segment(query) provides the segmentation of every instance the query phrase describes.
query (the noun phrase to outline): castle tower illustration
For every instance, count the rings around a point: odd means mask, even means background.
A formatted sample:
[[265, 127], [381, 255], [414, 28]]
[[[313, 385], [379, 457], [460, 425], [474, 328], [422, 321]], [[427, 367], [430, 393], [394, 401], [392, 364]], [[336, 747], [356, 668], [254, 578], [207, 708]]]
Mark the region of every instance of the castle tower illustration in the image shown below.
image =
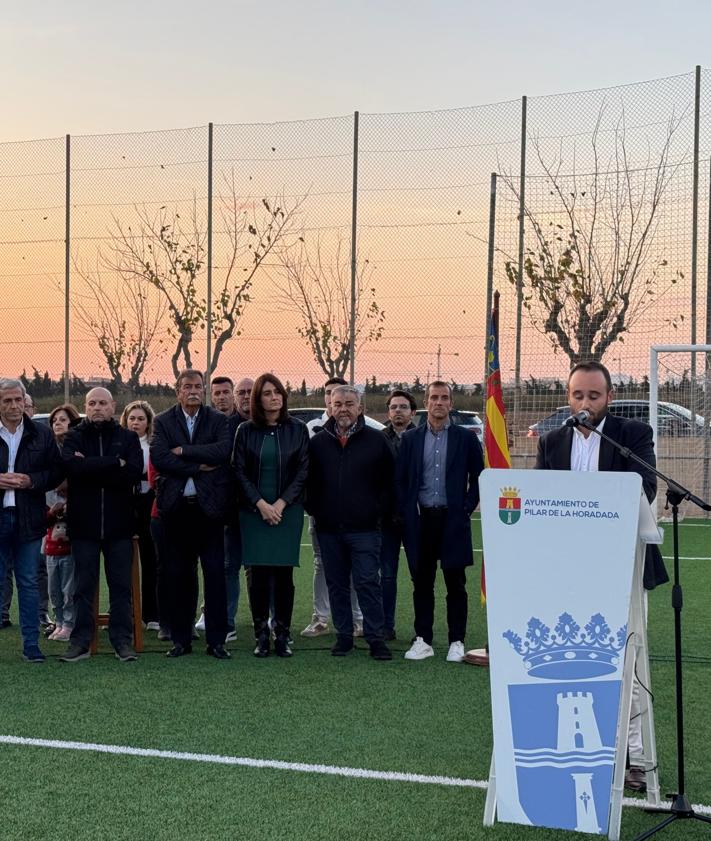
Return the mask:
[[[591, 694], [586, 692], [557, 692], [558, 716], [558, 730], [557, 749], [559, 753], [597, 751], [603, 747], [593, 709], [593, 699]], [[575, 791], [576, 813], [576, 830], [584, 832], [599, 833], [600, 829], [597, 819], [592, 786], [593, 773], [572, 773]]]

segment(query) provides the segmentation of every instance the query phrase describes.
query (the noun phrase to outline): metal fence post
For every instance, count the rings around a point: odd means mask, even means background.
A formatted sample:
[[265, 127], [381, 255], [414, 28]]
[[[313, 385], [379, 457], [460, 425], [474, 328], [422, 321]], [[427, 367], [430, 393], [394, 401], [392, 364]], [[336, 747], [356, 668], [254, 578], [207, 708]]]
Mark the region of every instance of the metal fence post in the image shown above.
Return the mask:
[[357, 205], [358, 183], [358, 156], [359, 134], [359, 112], [355, 110], [354, 115], [353, 164], [352, 199], [351, 255], [351, 285], [349, 354], [350, 358], [350, 369], [349, 380], [351, 385], [355, 385], [355, 363], [357, 288]]
[[[694, 123], [692, 220], [691, 261], [691, 344], [695, 345], [697, 341], [697, 267], [698, 245], [699, 169], [700, 105], [701, 68], [698, 64], [695, 70]], [[690, 386], [691, 390], [691, 407], [692, 412], [696, 411], [697, 388], [696, 375], [696, 354], [692, 353], [691, 358]]]
[[516, 289], [517, 293], [516, 311], [515, 361], [513, 425], [517, 429], [521, 405], [521, 352], [523, 289], [523, 266], [525, 222], [525, 195], [526, 161], [527, 109], [527, 97], [522, 95], [521, 120], [520, 164], [519, 207], [518, 252], [518, 265]]
[[496, 213], [497, 173], [491, 173], [489, 215], [488, 238], [487, 271], [486, 305], [484, 334], [485, 338], [484, 350], [485, 354], [483, 384], [483, 407], [486, 408], [487, 390], [488, 356], [489, 338], [489, 321], [492, 308], [495, 243]]
[[206, 385], [207, 393], [210, 393], [209, 389], [212, 369], [212, 278], [213, 256], [212, 244], [213, 226], [213, 124], [211, 121], [208, 125], [208, 153], [207, 176], [207, 310]]
[[70, 266], [71, 248], [70, 233], [71, 211], [71, 137], [68, 133], [65, 138], [65, 314], [65, 323], [64, 398], [65, 403], [70, 403]]
[[[706, 306], [705, 345], [711, 345], [711, 168], [710, 166], [709, 179], [709, 189], [707, 217], [707, 255], [706, 278]], [[702, 470], [702, 498], [708, 501], [711, 488], [710, 474], [711, 470], [711, 435], [705, 433], [703, 445]], [[705, 355], [702, 415], [707, 428], [711, 418], [711, 354], [707, 353]], [[705, 511], [705, 517], [709, 519], [709, 513]]]

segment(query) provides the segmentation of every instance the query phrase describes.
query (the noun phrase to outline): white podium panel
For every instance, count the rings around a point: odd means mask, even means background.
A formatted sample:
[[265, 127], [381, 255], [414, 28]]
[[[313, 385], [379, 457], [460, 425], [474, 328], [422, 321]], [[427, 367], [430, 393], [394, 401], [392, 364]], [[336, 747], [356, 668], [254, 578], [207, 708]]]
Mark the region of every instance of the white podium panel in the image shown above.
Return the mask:
[[565, 471], [487, 470], [480, 477], [483, 548], [486, 561], [487, 607], [494, 745], [492, 790], [498, 820], [604, 834], [608, 828], [623, 671], [641, 495], [641, 478], [636, 473], [574, 473]]

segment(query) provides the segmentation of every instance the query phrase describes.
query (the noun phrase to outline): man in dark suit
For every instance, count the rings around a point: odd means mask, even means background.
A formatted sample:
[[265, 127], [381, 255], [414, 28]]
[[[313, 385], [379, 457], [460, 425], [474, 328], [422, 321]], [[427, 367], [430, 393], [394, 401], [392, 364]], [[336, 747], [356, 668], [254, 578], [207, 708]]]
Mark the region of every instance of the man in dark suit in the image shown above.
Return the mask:
[[449, 413], [453, 405], [450, 385], [442, 381], [434, 381], [428, 385], [425, 395], [428, 422], [402, 435], [396, 466], [398, 505], [403, 522], [403, 541], [414, 586], [415, 641], [405, 655], [405, 659], [418, 660], [433, 656], [434, 588], [438, 559], [441, 566], [447, 590], [447, 617], [449, 636], [448, 662], [461, 662], [464, 657], [464, 643], [468, 609], [465, 568], [473, 564], [470, 518], [479, 501], [478, 477], [484, 466], [481, 446], [475, 434], [450, 422]]
[[[655, 459], [652, 430], [649, 425], [637, 420], [621, 418], [608, 413], [608, 407], [613, 397], [612, 381], [608, 369], [599, 362], [589, 361], [575, 364], [568, 378], [567, 391], [571, 414], [584, 410], [590, 413], [590, 424], [654, 467]], [[588, 429], [580, 426], [555, 429], [543, 436], [539, 441], [536, 463], [536, 469], [636, 472], [642, 476], [644, 493], [651, 503], [656, 493], [656, 476], [633, 460], [626, 457], [609, 443]], [[639, 687], [635, 680], [628, 742], [630, 765], [625, 777], [625, 785], [633, 791], [646, 791], [645, 773], [637, 758], [643, 754], [639, 708]], [[669, 580], [659, 547], [649, 544], [646, 549], [643, 583], [645, 589], [653, 589]]]
[[202, 404], [205, 391], [202, 372], [191, 369], [181, 371], [176, 384], [177, 405], [156, 416], [150, 449], [151, 461], [159, 474], [157, 481], [157, 506], [163, 524], [168, 572], [168, 610], [173, 646], [167, 656], [175, 658], [191, 653], [192, 625], [194, 618], [194, 580], [198, 557], [202, 566], [204, 583], [207, 654], [224, 660], [230, 657], [224, 646], [227, 629], [227, 613], [224, 568], [224, 519], [229, 501], [230, 481], [228, 463], [231, 446], [228, 421], [224, 414]]
[[[599, 362], [592, 361], [579, 363], [572, 369], [568, 380], [567, 391], [571, 414], [584, 410], [590, 412], [590, 423], [652, 466], [656, 465], [651, 427], [645, 423], [608, 414], [608, 407], [614, 395], [609, 370]], [[586, 428], [563, 427], [550, 431], [539, 440], [536, 464], [536, 469], [636, 472], [642, 476], [644, 492], [650, 503], [656, 494], [656, 476], [633, 460], [624, 457], [621, 452]], [[643, 581], [645, 589], [654, 589], [657, 585], [666, 583], [669, 579], [658, 547], [649, 545], [647, 549]]]

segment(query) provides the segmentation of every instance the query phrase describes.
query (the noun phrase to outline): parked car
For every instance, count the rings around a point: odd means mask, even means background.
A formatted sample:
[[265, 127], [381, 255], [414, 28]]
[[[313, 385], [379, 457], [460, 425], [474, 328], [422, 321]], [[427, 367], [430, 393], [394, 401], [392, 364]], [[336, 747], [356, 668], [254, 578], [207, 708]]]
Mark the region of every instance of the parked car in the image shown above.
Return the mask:
[[[306, 423], [310, 423], [311, 421], [321, 419], [326, 410], [325, 407], [321, 408], [310, 408], [296, 408], [289, 411], [289, 415], [298, 419]], [[367, 415], [365, 416], [366, 424], [378, 430], [384, 429], [384, 424]]]
[[[32, 418], [33, 421], [40, 423], [44, 425], [49, 425], [49, 417], [50, 413], [35, 413]], [[81, 419], [85, 418], [85, 413], [80, 413]]]
[[[688, 436], [694, 434], [694, 424], [690, 410], [684, 407], [674, 403], [658, 401], [658, 434], [666, 436]], [[649, 423], [649, 401], [636, 399], [622, 399], [611, 401], [609, 408], [610, 414], [643, 421]], [[557, 407], [554, 412], [542, 420], [530, 426], [527, 435], [531, 437], [538, 437], [553, 429], [560, 427], [571, 414], [568, 406]], [[701, 432], [704, 427], [704, 419], [696, 414], [695, 419], [696, 432]]]
[[[464, 410], [454, 409], [450, 411], [450, 419], [451, 423], [464, 426], [470, 431], [476, 434], [481, 442], [483, 442], [484, 424], [477, 412]], [[413, 424], [418, 425], [426, 422], [427, 413], [427, 409], [417, 409], [413, 418]]]
[[305, 423], [318, 418], [321, 418], [325, 410], [324, 408], [312, 407], [303, 407], [297, 408], [289, 409], [289, 415]]

